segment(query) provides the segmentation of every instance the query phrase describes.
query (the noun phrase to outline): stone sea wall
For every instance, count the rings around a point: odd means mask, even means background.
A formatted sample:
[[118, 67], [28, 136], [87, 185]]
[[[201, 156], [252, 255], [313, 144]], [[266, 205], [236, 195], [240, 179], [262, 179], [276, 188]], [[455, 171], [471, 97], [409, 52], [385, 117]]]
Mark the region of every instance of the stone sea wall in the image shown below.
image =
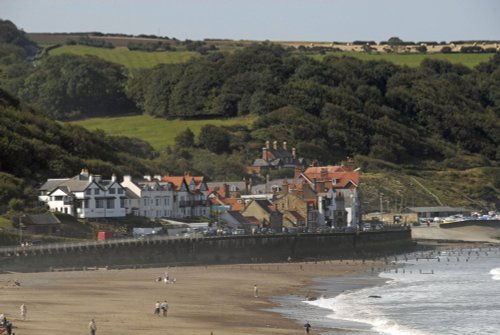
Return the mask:
[[410, 230], [398, 231], [362, 232], [358, 234], [313, 234], [217, 237], [211, 238], [193, 238], [154, 240], [143, 239], [121, 244], [97, 243], [74, 247], [64, 247], [48, 250], [27, 249], [26, 251], [0, 255], [0, 271], [51, 271], [97, 267], [120, 268], [206, 264], [248, 263], [255, 262], [285, 262], [289, 257], [293, 260], [336, 259], [358, 258], [365, 259], [408, 251], [414, 248]]

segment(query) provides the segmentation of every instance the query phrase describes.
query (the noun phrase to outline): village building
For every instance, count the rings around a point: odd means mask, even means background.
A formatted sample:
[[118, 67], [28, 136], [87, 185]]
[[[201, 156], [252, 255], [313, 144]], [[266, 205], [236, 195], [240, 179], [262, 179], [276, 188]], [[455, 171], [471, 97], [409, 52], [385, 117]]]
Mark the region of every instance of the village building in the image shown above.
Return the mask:
[[173, 206], [173, 218], [199, 217], [208, 217], [210, 214], [210, 203], [208, 198], [209, 192], [204, 176], [191, 176], [189, 172], [185, 172], [184, 176], [165, 176], [160, 180], [163, 182], [171, 183], [175, 192]]
[[314, 215], [308, 212], [315, 207], [312, 204], [307, 202], [305, 199], [297, 194], [289, 192], [289, 185], [287, 179], [284, 179], [282, 185], [282, 190], [280, 194], [279, 193], [273, 202], [276, 208], [283, 213], [283, 227], [287, 228], [294, 227], [303, 227], [315, 225], [307, 219], [314, 219]]
[[296, 148], [292, 147], [290, 151], [285, 140], [280, 147], [277, 141], [273, 141], [273, 146], [270, 145], [270, 141], [266, 141], [265, 145], [262, 149], [262, 154], [260, 158], [255, 159], [252, 165], [247, 168], [249, 174], [264, 175], [268, 170], [285, 169], [289, 169], [293, 170], [297, 167], [303, 168], [305, 165], [304, 159], [297, 156]]
[[140, 179], [134, 179], [127, 175], [124, 178], [122, 185], [126, 188], [127, 194], [127, 199], [126, 203], [127, 213], [152, 219], [171, 218], [208, 217], [210, 213], [210, 205], [208, 199], [208, 188], [202, 176], [192, 176], [187, 172], [182, 176], [166, 176], [156, 175], [152, 177], [147, 175]]
[[276, 208], [271, 201], [263, 199], [254, 199], [249, 202], [241, 212], [242, 215], [246, 217], [255, 217], [259, 222], [260, 227], [272, 228], [276, 232], [281, 232], [283, 225], [283, 214], [278, 210]]
[[21, 228], [25, 233], [30, 234], [60, 235], [61, 231], [61, 223], [59, 219], [52, 213], [44, 213], [40, 214], [25, 214], [20, 217], [19, 222]]
[[40, 187], [38, 200], [48, 206], [50, 211], [68, 214], [78, 218], [117, 218], [126, 216], [125, 201], [125, 190], [117, 181], [114, 173], [110, 180], [103, 180], [100, 175], [91, 175], [88, 170], [82, 169], [81, 173], [71, 178], [59, 179], [49, 179]]
[[220, 220], [226, 225], [231, 228], [237, 228], [244, 229], [246, 233], [251, 233], [257, 228], [259, 228], [260, 224], [258, 220], [254, 217], [249, 217], [243, 216], [241, 212], [237, 211], [227, 211], [220, 216]]
[[147, 175], [139, 179], [134, 179], [129, 175], [125, 175], [121, 184], [126, 190], [127, 198], [125, 203], [126, 205], [127, 214], [146, 217], [151, 219], [155, 219], [165, 217], [174, 217], [173, 205], [175, 192], [172, 183], [162, 182], [161, 181], [162, 176], [158, 175], [153, 176]]
[[[357, 189], [360, 182], [360, 176], [359, 171], [348, 166], [341, 165], [339, 166], [330, 166], [310, 167], [298, 175], [297, 179], [302, 182], [302, 193], [305, 199], [311, 197], [310, 192], [314, 193], [317, 200], [318, 220], [319, 225], [327, 225], [335, 227], [342, 227], [351, 226], [355, 227], [361, 223], [361, 216], [359, 195]], [[344, 219], [344, 210], [348, 216]]]

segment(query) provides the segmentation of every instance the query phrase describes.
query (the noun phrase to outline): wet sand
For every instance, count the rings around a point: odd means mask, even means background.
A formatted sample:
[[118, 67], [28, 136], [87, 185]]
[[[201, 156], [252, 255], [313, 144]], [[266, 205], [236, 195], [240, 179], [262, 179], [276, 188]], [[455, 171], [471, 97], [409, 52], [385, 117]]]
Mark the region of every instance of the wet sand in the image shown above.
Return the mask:
[[[94, 317], [98, 328], [97, 334], [135, 335], [140, 334], [205, 334], [209, 335], [230, 334], [304, 334], [301, 323], [287, 319], [276, 313], [267, 311], [273, 307], [270, 297], [290, 295], [315, 296], [316, 292], [309, 292], [308, 286], [314, 278], [326, 276], [341, 276], [359, 272], [370, 272], [375, 264], [371, 261], [363, 262], [350, 260], [301, 263], [225, 265], [215, 266], [172, 267], [168, 269], [170, 278], [176, 278], [175, 284], [154, 281], [157, 277], [162, 276], [168, 268], [111, 270], [100, 269], [90, 271], [0, 274], [0, 313], [4, 313], [13, 322], [16, 335], [88, 334], [88, 322]], [[160, 317], [153, 314], [155, 302], [167, 299], [169, 306], [168, 317]], [[20, 319], [19, 305], [26, 304], [28, 311], [26, 321]], [[258, 285], [259, 297], [254, 297], [254, 285]], [[13, 280], [18, 280], [22, 286], [13, 286]], [[318, 334], [320, 329], [313, 329], [312, 334]]]

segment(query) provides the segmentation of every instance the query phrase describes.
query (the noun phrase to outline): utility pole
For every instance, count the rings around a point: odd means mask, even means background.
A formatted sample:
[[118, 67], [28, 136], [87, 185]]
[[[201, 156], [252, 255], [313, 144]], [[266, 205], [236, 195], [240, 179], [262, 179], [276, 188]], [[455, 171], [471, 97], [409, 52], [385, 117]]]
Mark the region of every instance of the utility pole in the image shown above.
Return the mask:
[[380, 193], [379, 197], [380, 203], [380, 212], [382, 215], [383, 211], [383, 195], [385, 194], [381, 193]]
[[24, 216], [25, 218], [25, 214], [22, 214], [19, 218], [19, 244], [22, 245], [22, 232], [23, 224], [22, 220]]

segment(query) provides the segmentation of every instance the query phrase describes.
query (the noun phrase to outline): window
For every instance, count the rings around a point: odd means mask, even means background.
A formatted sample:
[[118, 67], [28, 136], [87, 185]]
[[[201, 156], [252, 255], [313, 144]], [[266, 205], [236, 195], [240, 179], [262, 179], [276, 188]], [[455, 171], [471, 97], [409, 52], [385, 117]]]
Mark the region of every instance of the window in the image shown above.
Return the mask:
[[165, 199], [165, 205], [170, 205], [170, 198], [168, 195]]
[[92, 188], [91, 190], [90, 188], [86, 190], [85, 193], [87, 195], [91, 195], [92, 193]]
[[56, 196], [54, 197], [55, 199], [53, 200], [58, 201], [62, 201], [63, 200], [63, 196]]
[[99, 195], [100, 194], [100, 190], [99, 189], [95, 189], [94, 192], [95, 195]]
[[125, 208], [126, 207], [125, 204], [125, 200], [126, 199], [122, 198], [120, 200], [120, 206], [121, 208]]
[[109, 209], [115, 208], [115, 202], [114, 200], [116, 199], [107, 199], [107, 208], [111, 208]]
[[160, 206], [160, 199], [158, 198], [155, 199], [156, 205], [156, 206]]
[[96, 208], [105, 208], [105, 199], [96, 199]]
[[89, 208], [89, 200], [87, 199], [86, 198], [83, 202], [83, 208]]
[[115, 194], [115, 189], [114, 188], [110, 188], [109, 190], [109, 194]]
[[117, 193], [119, 194], [123, 194], [123, 189], [121, 188], [117, 188]]
[[149, 199], [145, 198], [143, 200], [144, 207], [145, 206], [148, 204], [147, 201]]

